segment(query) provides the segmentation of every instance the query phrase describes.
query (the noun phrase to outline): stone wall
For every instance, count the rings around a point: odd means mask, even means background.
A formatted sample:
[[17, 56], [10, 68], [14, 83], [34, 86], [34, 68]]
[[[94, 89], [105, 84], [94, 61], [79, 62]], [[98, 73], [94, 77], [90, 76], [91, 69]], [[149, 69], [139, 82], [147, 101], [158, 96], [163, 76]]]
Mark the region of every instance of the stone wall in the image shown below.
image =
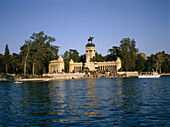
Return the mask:
[[76, 78], [74, 79], [83, 78], [85, 74], [86, 73], [69, 73], [59, 74], [55, 73], [57, 74], [45, 74], [42, 76], [48, 76], [54, 79], [54, 80], [57, 79], [73, 79]]
[[127, 77], [137, 77], [138, 76], [138, 72], [136, 71], [131, 72], [133, 71], [122, 72], [124, 71], [120, 72], [117, 72], [117, 74], [121, 75], [125, 75]]

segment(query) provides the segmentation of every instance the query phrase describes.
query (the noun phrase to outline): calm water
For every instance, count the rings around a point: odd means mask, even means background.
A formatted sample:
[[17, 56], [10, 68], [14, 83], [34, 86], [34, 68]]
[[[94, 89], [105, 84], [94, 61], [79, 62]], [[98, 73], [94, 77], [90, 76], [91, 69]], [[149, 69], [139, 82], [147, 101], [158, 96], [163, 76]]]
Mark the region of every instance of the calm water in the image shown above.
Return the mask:
[[166, 77], [158, 79], [139, 79], [135, 78], [123, 79], [90, 79], [68, 80], [59, 81], [41, 82], [25, 82], [22, 84], [17, 85], [11, 82], [0, 82], [0, 125], [3, 126], [72, 126], [137, 126], [141, 125], [148, 126], [152, 125], [155, 126], [170, 126], [170, 77], [166, 75]]

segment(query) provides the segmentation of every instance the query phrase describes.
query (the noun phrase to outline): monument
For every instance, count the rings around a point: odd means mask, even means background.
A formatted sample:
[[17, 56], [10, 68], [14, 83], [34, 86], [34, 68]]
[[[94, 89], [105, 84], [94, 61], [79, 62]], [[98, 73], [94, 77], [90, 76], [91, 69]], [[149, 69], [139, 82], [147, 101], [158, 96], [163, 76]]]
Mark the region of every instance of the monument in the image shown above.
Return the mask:
[[[112, 71], [117, 72], [121, 67], [121, 62], [120, 57], [119, 59], [118, 57], [116, 61], [100, 62], [95, 62], [95, 50], [96, 48], [94, 43], [92, 43], [93, 37], [91, 37], [88, 39], [88, 43], [87, 43], [85, 48], [86, 52], [86, 61], [84, 65], [84, 67], [82, 62], [75, 62], [71, 59], [69, 63], [69, 71], [70, 73], [77, 72], [82, 72], [83, 70], [92, 71]], [[49, 68], [49, 73], [53, 73], [62, 72], [64, 69], [64, 62], [62, 57], [61, 56], [56, 60], [50, 61]], [[89, 42], [90, 41], [92, 42]]]

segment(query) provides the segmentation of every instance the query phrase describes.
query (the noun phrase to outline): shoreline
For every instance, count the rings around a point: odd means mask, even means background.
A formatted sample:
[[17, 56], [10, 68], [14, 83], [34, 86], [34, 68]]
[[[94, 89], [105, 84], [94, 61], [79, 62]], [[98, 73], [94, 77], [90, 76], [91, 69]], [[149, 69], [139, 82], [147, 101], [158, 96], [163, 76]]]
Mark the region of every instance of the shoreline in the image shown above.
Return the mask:
[[[65, 80], [78, 79], [98, 79], [103, 77], [93, 77], [91, 76], [87, 77], [82, 74], [72, 74], [66, 75], [58, 74], [60, 75], [56, 75], [53, 77], [47, 77], [49, 78], [44, 77], [40, 78], [42, 77], [38, 78], [25, 78], [21, 79], [15, 78], [14, 81], [17, 81], [15, 80], [23, 82], [24, 81], [41, 81], [45, 82], [46, 81], [61, 80]], [[122, 76], [118, 77], [120, 76], [112, 77], [114, 76], [107, 76], [104, 78], [136, 78], [136, 76], [130, 76], [126, 77]], [[161, 73], [163, 74], [159, 74], [162, 76], [170, 76], [170, 73]], [[0, 81], [9, 81], [6, 79], [1, 78], [3, 79], [1, 80]]]

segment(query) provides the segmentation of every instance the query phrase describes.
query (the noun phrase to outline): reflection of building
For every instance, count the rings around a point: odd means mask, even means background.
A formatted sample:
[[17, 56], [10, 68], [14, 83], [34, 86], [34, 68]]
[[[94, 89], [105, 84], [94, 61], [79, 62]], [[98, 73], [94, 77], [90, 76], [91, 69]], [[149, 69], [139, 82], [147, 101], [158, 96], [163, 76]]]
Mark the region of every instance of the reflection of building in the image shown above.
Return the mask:
[[[119, 59], [118, 57], [116, 61], [100, 62], [95, 62], [95, 48], [96, 50], [95, 44], [91, 43], [88, 43], [86, 46], [86, 61], [84, 67], [84, 69], [91, 71], [101, 70], [106, 71], [115, 71], [117, 72], [121, 67], [121, 62], [120, 57]], [[61, 71], [64, 70], [64, 62], [62, 57], [61, 56], [57, 59], [59, 60], [50, 61], [49, 68], [49, 73], [59, 72], [63, 72]], [[81, 62], [75, 62], [71, 59], [69, 63], [69, 71], [70, 73], [74, 72], [78, 72], [82, 71], [83, 67], [83, 63]]]
[[60, 57], [56, 60], [50, 61], [49, 68], [49, 73], [51, 73], [62, 72], [64, 69], [64, 62], [62, 56], [58, 56]]

